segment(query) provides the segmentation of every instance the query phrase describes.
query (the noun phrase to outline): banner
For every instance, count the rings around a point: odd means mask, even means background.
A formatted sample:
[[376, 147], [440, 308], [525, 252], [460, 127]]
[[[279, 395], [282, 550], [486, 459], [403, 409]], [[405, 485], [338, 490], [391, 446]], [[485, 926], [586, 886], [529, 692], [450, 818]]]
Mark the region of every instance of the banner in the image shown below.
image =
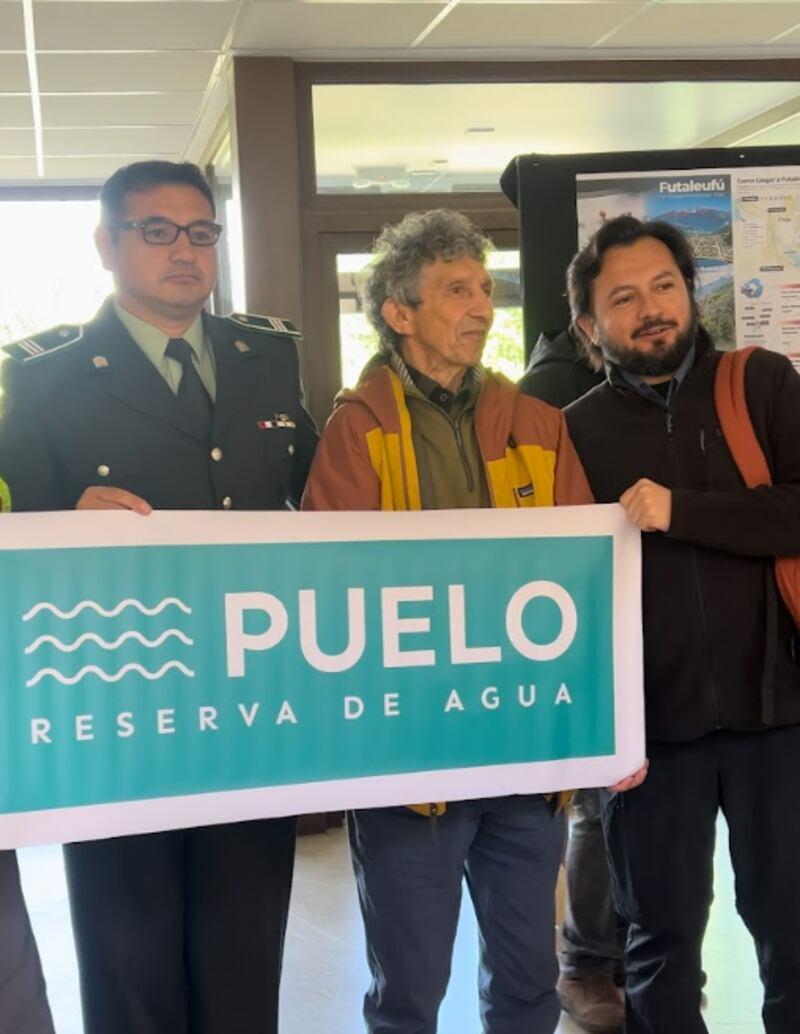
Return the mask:
[[698, 273], [696, 289], [702, 320], [719, 348], [734, 348], [754, 344], [784, 353], [800, 370], [800, 167], [765, 167], [578, 175], [576, 184], [580, 248], [604, 221], [628, 212], [642, 219], [660, 219], [677, 227], [687, 236], [695, 258]]
[[84, 839], [306, 812], [607, 785], [639, 768], [644, 756], [642, 685], [639, 536], [617, 505], [512, 511], [460, 511], [401, 514], [159, 512], [145, 518], [123, 512], [0, 515], [0, 847]]

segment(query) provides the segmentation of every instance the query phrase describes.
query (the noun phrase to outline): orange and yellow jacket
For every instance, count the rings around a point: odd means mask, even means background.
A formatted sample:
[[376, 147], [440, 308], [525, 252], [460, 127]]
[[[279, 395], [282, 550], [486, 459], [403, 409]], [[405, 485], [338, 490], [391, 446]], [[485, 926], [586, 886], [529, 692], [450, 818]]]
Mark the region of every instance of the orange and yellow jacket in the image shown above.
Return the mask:
[[[336, 399], [312, 465], [303, 500], [304, 510], [418, 510], [422, 508], [410, 417], [401, 380], [387, 365], [373, 365], [355, 390], [343, 390]], [[493, 508], [584, 504], [593, 502], [591, 491], [567, 430], [562, 412], [522, 393], [504, 376], [485, 371], [475, 411], [475, 428]]]
[[[388, 365], [376, 364], [369, 367], [356, 389], [342, 391], [337, 397], [314, 458], [303, 498], [303, 510], [369, 510], [402, 511], [421, 509], [421, 497], [408, 408], [402, 381]], [[570, 439], [561, 411], [522, 393], [504, 376], [485, 371], [475, 410], [475, 428], [493, 507], [500, 508], [585, 504], [594, 502], [583, 468]], [[422, 814], [436, 816], [445, 811], [445, 802], [409, 806]], [[565, 804], [571, 795], [559, 793], [559, 803]]]

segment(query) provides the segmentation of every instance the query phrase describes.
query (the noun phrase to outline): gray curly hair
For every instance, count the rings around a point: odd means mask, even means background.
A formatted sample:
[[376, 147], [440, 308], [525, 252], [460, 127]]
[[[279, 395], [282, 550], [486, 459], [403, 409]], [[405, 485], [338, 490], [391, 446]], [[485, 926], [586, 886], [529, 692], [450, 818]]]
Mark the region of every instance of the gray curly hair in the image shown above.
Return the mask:
[[464, 214], [448, 209], [437, 209], [421, 213], [408, 213], [400, 223], [384, 227], [373, 248], [375, 258], [358, 280], [358, 289], [364, 311], [379, 335], [381, 350], [387, 351], [397, 347], [402, 338], [384, 321], [381, 310], [387, 298], [414, 307], [420, 305], [419, 282], [423, 267], [439, 258], [449, 261], [466, 257], [485, 264], [492, 242]]

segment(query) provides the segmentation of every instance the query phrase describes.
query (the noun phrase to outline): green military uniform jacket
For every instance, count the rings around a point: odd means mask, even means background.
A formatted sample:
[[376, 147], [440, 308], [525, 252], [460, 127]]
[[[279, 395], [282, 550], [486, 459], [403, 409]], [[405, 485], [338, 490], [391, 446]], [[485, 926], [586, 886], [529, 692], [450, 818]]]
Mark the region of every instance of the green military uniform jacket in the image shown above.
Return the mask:
[[121, 323], [109, 301], [93, 320], [81, 327], [59, 328], [5, 348], [10, 356], [0, 369], [4, 394], [0, 402], [0, 482], [5, 510], [71, 510], [87, 487], [100, 484], [125, 489], [145, 498], [156, 509], [279, 509], [299, 502], [317, 439], [314, 423], [304, 407], [294, 332], [290, 325], [265, 317], [203, 315], [204, 329], [213, 349], [217, 384], [212, 441], [198, 439], [186, 425], [176, 396]]

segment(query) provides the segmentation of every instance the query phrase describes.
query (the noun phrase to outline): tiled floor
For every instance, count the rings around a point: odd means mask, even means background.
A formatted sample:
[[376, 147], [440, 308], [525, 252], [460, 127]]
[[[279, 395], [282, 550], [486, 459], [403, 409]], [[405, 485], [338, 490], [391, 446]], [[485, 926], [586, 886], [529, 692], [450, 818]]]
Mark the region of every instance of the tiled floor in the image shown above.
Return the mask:
[[[342, 831], [332, 831], [325, 835], [301, 838], [286, 958], [282, 1000], [282, 1034], [358, 1034], [363, 1029], [360, 1022], [360, 1001], [367, 978], [360, 919]], [[732, 876], [727, 856], [727, 832], [721, 823], [716, 863], [716, 896], [704, 952], [704, 964], [708, 974], [706, 1020], [711, 1034], [756, 1034], [762, 1030], [759, 1013], [761, 992], [751, 943], [733, 909]], [[20, 852], [26, 892], [43, 958], [58, 1034], [82, 1034], [79, 1012], [76, 966], [71, 941], [61, 856], [58, 848], [38, 848]], [[452, 982], [441, 1013], [440, 1034], [478, 1034], [475, 979], [476, 935], [474, 915], [466, 897], [455, 952]], [[566, 1016], [558, 1027], [558, 1034], [581, 1034]]]

